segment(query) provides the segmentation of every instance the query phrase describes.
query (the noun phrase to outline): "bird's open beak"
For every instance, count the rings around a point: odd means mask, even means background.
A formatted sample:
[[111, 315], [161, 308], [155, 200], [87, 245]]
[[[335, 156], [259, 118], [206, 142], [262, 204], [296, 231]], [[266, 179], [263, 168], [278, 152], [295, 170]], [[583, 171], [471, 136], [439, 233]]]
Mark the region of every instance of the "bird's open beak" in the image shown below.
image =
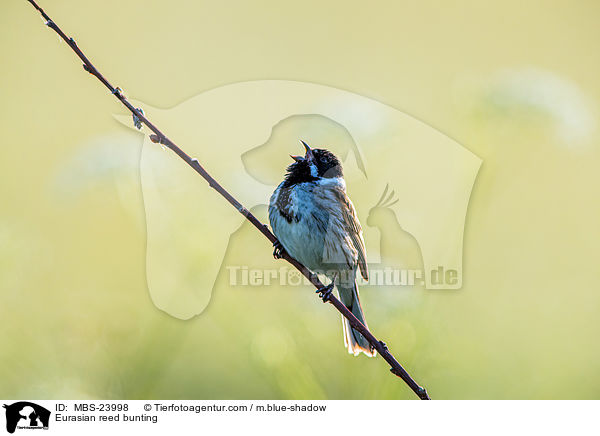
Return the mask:
[[306, 153], [304, 157], [304, 159], [310, 162], [313, 161], [313, 154], [312, 150], [309, 146], [305, 141], [301, 140], [301, 142], [303, 145], [306, 151]]
[[305, 142], [301, 140], [301, 142], [305, 148], [306, 152], [305, 156], [294, 155], [290, 155], [290, 156], [294, 161], [298, 162], [307, 161], [311, 162], [313, 159], [313, 154], [312, 150], [309, 145]]

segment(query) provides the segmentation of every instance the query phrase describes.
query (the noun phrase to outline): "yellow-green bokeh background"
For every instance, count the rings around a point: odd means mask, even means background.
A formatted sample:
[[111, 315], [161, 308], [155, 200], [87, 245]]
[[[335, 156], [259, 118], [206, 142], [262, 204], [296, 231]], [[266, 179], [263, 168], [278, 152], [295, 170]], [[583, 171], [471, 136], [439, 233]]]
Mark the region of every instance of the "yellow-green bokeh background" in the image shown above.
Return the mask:
[[[483, 159], [467, 216], [464, 245], [464, 287], [458, 291], [415, 291], [411, 294], [386, 292], [383, 304], [374, 291], [365, 296], [370, 328], [385, 339], [405, 367], [438, 399], [495, 398], [598, 398], [600, 393], [600, 293], [596, 276], [600, 241], [598, 102], [600, 98], [599, 3], [592, 1], [414, 2], [192, 2], [40, 0], [50, 15], [78, 42], [105, 76], [137, 98], [157, 107], [169, 107], [203, 91], [229, 83], [257, 79], [285, 79], [321, 83], [365, 95], [402, 110], [450, 136]], [[351, 358], [343, 351], [338, 315], [318, 302], [309, 288], [284, 293], [280, 288], [230, 289], [220, 281], [206, 311], [192, 321], [177, 320], [156, 309], [150, 300], [145, 281], [145, 229], [138, 171], [126, 165], [94, 169], [94, 159], [81, 160], [81, 150], [112, 137], [142, 140], [111, 117], [122, 109], [100, 84], [85, 73], [71, 51], [48, 30], [26, 0], [6, 0], [0, 5], [1, 95], [0, 200], [0, 398], [183, 398], [392, 399], [415, 398], [402, 382], [390, 376], [382, 359]], [[534, 79], [508, 93], [514, 102], [498, 104], [488, 93], [507, 71], [533, 71]], [[519, 96], [548, 76], [560, 78], [523, 103]], [[251, 228], [242, 230], [245, 241], [265, 244]], [[118, 152], [130, 163], [140, 152], [130, 148]], [[252, 248], [252, 256], [270, 257], [270, 249]], [[85, 167], [76, 178], [68, 178], [78, 164]], [[588, 117], [585, 126], [565, 121]], [[573, 92], [559, 92], [564, 83]]]

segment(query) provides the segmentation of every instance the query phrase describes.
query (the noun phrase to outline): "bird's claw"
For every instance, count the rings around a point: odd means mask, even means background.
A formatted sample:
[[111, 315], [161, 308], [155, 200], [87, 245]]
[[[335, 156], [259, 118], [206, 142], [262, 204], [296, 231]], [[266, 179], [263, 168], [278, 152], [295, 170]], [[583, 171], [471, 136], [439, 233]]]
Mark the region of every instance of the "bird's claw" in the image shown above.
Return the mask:
[[385, 342], [381, 341], [379, 341], [379, 343], [383, 349], [387, 351], [388, 349], [388, 348]]
[[273, 257], [276, 259], [280, 259], [284, 257], [285, 249], [282, 244], [278, 241], [275, 241], [273, 244], [274, 249], [273, 253]]
[[316, 293], [319, 293], [319, 297], [322, 299], [323, 303], [324, 303], [328, 302], [331, 296], [334, 286], [335, 282], [333, 281], [328, 285], [323, 287], [317, 290]]

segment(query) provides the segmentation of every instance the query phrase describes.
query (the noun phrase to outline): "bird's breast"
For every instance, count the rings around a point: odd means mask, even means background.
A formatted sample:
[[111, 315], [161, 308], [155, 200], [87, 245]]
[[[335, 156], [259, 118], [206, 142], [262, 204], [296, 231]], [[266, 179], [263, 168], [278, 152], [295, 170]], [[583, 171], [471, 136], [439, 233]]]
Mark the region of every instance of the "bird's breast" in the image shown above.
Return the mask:
[[271, 198], [269, 209], [269, 217], [274, 233], [289, 254], [313, 271], [323, 269], [325, 263], [339, 263], [345, 265], [352, 262], [352, 253], [346, 252], [344, 230], [335, 210], [337, 205], [329, 200], [327, 190], [315, 183], [305, 183], [286, 188], [278, 187]]

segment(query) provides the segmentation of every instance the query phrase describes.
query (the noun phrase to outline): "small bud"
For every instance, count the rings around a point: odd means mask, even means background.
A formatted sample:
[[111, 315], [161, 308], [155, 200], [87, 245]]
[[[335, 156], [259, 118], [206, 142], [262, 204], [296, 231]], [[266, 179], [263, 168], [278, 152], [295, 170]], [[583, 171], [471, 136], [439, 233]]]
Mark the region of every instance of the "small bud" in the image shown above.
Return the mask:
[[123, 92], [121, 88], [120, 87], [116, 87], [112, 93], [115, 95], [124, 99], [126, 99], [126, 97]]
[[[133, 116], [133, 122], [135, 127], [139, 130], [141, 130], [143, 126], [141, 121], [139, 117], [134, 113], [132, 116]], [[136, 108], [137, 111], [140, 112], [141, 115], [145, 115], [143, 109], [140, 108]]]
[[158, 143], [161, 144], [163, 150], [167, 150], [165, 149], [169, 147], [167, 147], [165, 142], [165, 138], [164, 137], [160, 137], [157, 135], [153, 134], [149, 136], [150, 140], [154, 143]]

